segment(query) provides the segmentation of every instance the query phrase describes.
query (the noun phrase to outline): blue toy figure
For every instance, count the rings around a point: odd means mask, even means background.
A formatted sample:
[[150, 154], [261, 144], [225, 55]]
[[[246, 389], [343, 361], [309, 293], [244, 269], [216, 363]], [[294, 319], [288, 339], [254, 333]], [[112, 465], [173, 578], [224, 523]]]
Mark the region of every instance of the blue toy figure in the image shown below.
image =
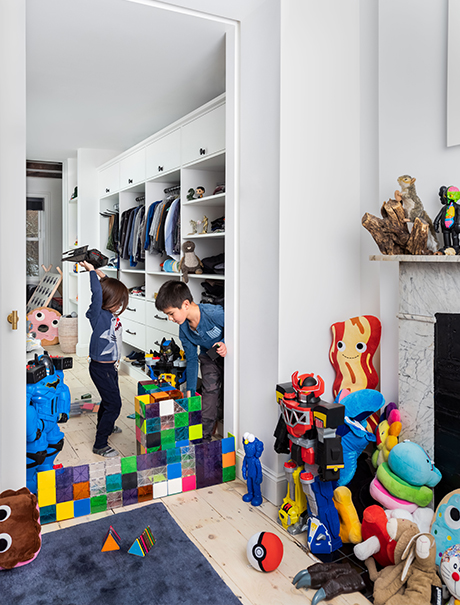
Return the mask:
[[64, 382], [63, 369], [71, 368], [73, 361], [71, 357], [51, 357], [45, 352], [42, 356], [35, 356], [34, 363], [29, 364], [27, 370], [27, 443], [26, 447], [27, 455], [27, 487], [32, 493], [37, 493], [36, 473], [38, 472], [52, 469], [56, 457], [62, 449], [64, 442], [64, 434], [56, 424], [67, 421], [70, 413], [70, 392], [68, 386]]
[[243, 501], [250, 502], [254, 506], [258, 506], [262, 504], [262, 499], [260, 485], [263, 479], [260, 458], [264, 448], [264, 444], [252, 434], [246, 432], [243, 437], [243, 445], [245, 453], [242, 466], [243, 479], [247, 481], [248, 493], [242, 497]]

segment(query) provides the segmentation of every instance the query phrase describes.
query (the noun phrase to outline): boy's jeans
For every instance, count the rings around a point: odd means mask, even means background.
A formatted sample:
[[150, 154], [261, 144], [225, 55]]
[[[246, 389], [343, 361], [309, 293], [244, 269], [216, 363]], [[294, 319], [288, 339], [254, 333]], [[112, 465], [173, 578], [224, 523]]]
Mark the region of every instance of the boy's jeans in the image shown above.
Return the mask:
[[222, 357], [212, 361], [206, 354], [200, 354], [199, 358], [201, 366], [202, 382], [202, 415], [203, 437], [203, 441], [210, 441], [215, 423], [222, 416], [223, 404], [223, 391], [224, 361]]

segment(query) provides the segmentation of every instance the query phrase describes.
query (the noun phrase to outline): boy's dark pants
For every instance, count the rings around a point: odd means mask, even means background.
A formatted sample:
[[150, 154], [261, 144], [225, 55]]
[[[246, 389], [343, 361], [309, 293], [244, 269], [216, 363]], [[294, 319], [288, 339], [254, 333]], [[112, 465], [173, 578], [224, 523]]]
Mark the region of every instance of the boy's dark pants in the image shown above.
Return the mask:
[[202, 414], [203, 440], [208, 441], [211, 439], [214, 426], [222, 412], [223, 402], [223, 393], [224, 359], [220, 357], [212, 361], [206, 353], [198, 355], [201, 365], [202, 383]]
[[115, 363], [102, 363], [91, 360], [89, 368], [91, 378], [97, 389], [101, 398], [101, 401], [98, 413], [97, 429], [94, 447], [100, 449], [108, 445], [107, 439], [114, 429], [114, 424], [120, 413], [122, 404], [118, 382], [118, 373], [115, 367]]

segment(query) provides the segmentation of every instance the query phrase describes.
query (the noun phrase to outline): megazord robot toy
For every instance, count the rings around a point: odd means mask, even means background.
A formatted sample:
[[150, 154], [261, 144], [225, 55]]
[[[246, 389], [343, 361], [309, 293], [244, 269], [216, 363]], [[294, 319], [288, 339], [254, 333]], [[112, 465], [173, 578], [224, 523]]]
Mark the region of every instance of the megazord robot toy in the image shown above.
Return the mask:
[[340, 404], [323, 402], [320, 397], [324, 391], [324, 382], [321, 377], [308, 374], [299, 375], [295, 372], [290, 383], [278, 384], [276, 388], [277, 401], [281, 408], [281, 414], [274, 434], [276, 438], [275, 449], [276, 453], [290, 453], [291, 459], [284, 465], [288, 487], [287, 494], [279, 511], [279, 523], [293, 535], [307, 530], [307, 542], [312, 553], [331, 553], [342, 545], [339, 535], [340, 529], [340, 520], [332, 499], [333, 490], [340, 475], [340, 469], [344, 467], [341, 440], [336, 434], [336, 430], [344, 421], [344, 406]]
[[53, 469], [54, 460], [63, 447], [64, 441], [64, 434], [56, 424], [68, 421], [71, 400], [69, 388], [64, 382], [63, 370], [72, 367], [73, 361], [72, 357], [50, 357], [46, 352], [38, 358], [37, 354], [33, 363], [29, 362], [27, 369], [27, 442], [26, 446], [27, 464], [27, 487], [32, 493], [37, 493], [37, 472]]

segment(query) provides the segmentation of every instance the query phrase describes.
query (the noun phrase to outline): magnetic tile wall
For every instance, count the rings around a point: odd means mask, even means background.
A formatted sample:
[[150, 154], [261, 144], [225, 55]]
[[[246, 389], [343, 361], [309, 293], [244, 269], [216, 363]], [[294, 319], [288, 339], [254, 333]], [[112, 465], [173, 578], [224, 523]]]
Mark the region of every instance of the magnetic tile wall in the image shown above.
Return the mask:
[[[173, 400], [171, 389], [166, 397], [160, 396], [158, 400], [151, 401], [152, 392], [136, 397], [136, 415], [143, 418], [143, 423], [151, 419], [168, 417], [168, 426], [173, 422], [173, 427], [160, 430], [160, 448], [131, 457], [106, 459], [100, 462], [37, 473], [38, 494], [41, 522], [43, 524], [91, 514], [102, 511], [233, 480], [236, 476], [235, 441], [233, 436], [209, 443], [201, 443], [201, 435], [194, 440], [189, 429], [202, 424], [189, 424], [192, 418], [197, 419], [196, 411], [201, 413], [201, 397]], [[188, 438], [177, 440], [176, 430], [186, 427], [189, 431]], [[162, 439], [162, 431], [174, 431], [174, 439]], [[159, 416], [150, 415], [158, 409]], [[161, 415], [162, 409], [168, 413]], [[161, 403], [167, 404], [161, 409]]]

